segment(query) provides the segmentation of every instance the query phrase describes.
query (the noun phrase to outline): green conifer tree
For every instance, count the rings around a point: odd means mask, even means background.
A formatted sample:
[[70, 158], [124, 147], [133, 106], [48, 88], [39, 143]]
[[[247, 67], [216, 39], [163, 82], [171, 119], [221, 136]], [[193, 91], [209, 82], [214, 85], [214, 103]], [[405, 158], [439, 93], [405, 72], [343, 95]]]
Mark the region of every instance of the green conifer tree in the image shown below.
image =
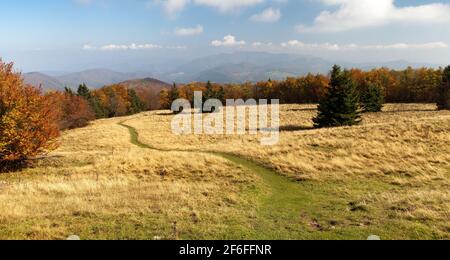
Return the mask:
[[84, 83], [78, 86], [77, 95], [87, 100], [89, 104], [97, 119], [106, 117], [106, 113], [105, 108], [103, 108], [101, 104], [99, 99], [94, 95], [92, 93], [90, 89]]
[[84, 82], [83, 84], [79, 85], [77, 92], [78, 96], [85, 98], [87, 101], [91, 96], [91, 92]]
[[[172, 89], [170, 90], [169, 95], [169, 101], [171, 107], [173, 103], [173, 102], [180, 98], [180, 93], [178, 88], [176, 84], [177, 83], [173, 83]], [[178, 111], [171, 111], [175, 114], [178, 114], [184, 111], [182, 110]]]
[[74, 93], [72, 89], [66, 86], [65, 88], [64, 86], [64, 92], [69, 95], [74, 95]]
[[204, 93], [203, 94], [204, 100], [209, 100], [207, 99], [215, 98], [214, 95], [215, 94], [214, 91], [212, 83], [209, 80], [206, 85], [206, 89]]
[[107, 116], [107, 113], [105, 108], [102, 105], [98, 97], [94, 96], [91, 96], [88, 101], [91, 107], [95, 114], [97, 119], [104, 118], [108, 117]]
[[128, 96], [130, 104], [129, 105], [128, 110], [128, 114], [136, 114], [141, 112], [144, 110], [144, 106], [143, 102], [142, 102], [134, 89], [129, 89], [128, 92]]
[[361, 96], [361, 102], [364, 112], [379, 112], [382, 110], [384, 102], [384, 97], [383, 92], [380, 85], [374, 84], [370, 84], [370, 83], [365, 87], [363, 88], [363, 92]]
[[213, 86], [211, 82], [209, 80], [206, 85], [206, 89], [202, 96], [202, 106], [203, 104], [202, 111], [204, 113], [209, 113], [214, 112], [215, 108], [212, 109], [212, 111], [207, 111], [204, 109], [204, 105], [206, 101], [210, 99], [214, 99], [216, 98], [216, 94], [213, 88]]
[[219, 100], [223, 103], [225, 103], [226, 99], [225, 101], [225, 90], [223, 86], [220, 86], [218, 90], [215, 95], [215, 98]]
[[448, 66], [444, 69], [442, 81], [437, 90], [437, 104], [438, 110], [450, 110], [450, 66]]
[[332, 70], [330, 83], [328, 91], [325, 96], [321, 101], [318, 109], [319, 111], [318, 115], [314, 120], [314, 124], [316, 128], [343, 126], [349, 126], [357, 124], [361, 121], [359, 97], [357, 93], [355, 84], [352, 80], [348, 71], [342, 71], [339, 66], [335, 65]]

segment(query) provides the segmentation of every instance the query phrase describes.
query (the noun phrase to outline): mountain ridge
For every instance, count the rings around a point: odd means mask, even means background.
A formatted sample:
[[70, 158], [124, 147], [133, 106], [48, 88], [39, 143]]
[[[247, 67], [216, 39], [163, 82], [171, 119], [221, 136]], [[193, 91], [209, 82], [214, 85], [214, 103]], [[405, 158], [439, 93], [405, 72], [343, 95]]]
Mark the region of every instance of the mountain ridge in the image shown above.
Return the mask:
[[[308, 55], [287, 54], [283, 53], [248, 52], [234, 52], [213, 55], [191, 60], [163, 73], [137, 72], [128, 73], [99, 68], [70, 73], [53, 77], [40, 72], [24, 73], [23, 77], [27, 83], [37, 86], [41, 85], [45, 89], [63, 89], [65, 86], [75, 88], [80, 84], [84, 83], [91, 88], [99, 88], [106, 85], [117, 84], [132, 80], [158, 79], [160, 84], [167, 82], [187, 83], [197, 81], [210, 81], [218, 83], [231, 83], [254, 82], [270, 79], [281, 80], [290, 77], [302, 76], [308, 73], [327, 73], [334, 64], [340, 64], [346, 68], [357, 68], [368, 70], [378, 67], [387, 67], [391, 69], [404, 69], [410, 66], [415, 68], [420, 67], [438, 67], [437, 65], [424, 63], [416, 63], [402, 60], [383, 62], [357, 63], [328, 61], [324, 59]], [[152, 83], [158, 85], [157, 81]]]
[[93, 69], [69, 73], [57, 76], [52, 76], [39, 72], [22, 73], [22, 77], [24, 78], [25, 83], [36, 86], [42, 86], [43, 89], [48, 90], [61, 90], [66, 87], [73, 88], [77, 88], [81, 84], [86, 84], [88, 87], [96, 89], [107, 85], [116, 84], [129, 80], [146, 77], [146, 73], [124, 73], [102, 68], [98, 69]]

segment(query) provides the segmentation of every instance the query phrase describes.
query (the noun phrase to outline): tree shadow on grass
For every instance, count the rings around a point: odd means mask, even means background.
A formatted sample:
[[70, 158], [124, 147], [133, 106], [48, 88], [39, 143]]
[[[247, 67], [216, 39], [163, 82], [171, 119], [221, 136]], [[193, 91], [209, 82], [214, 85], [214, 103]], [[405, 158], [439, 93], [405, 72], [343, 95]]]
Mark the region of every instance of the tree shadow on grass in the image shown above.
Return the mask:
[[166, 112], [168, 113], [161, 113], [155, 114], [158, 116], [172, 116], [175, 114], [171, 112]]
[[303, 110], [303, 112], [307, 111], [305, 112], [312, 111], [317, 111], [317, 108], [300, 108], [296, 109], [289, 109], [286, 111], [293, 112], [302, 112]]
[[303, 126], [293, 125], [286, 125], [284, 126], [280, 126], [280, 131], [283, 132], [289, 132], [304, 131], [313, 130], [316, 129], [312, 126], [308, 126], [302, 125]]
[[30, 162], [25, 160], [21, 160], [19, 161], [0, 161], [0, 174], [4, 174], [9, 173], [18, 172], [30, 166]]
[[19, 172], [25, 169], [37, 167], [41, 162], [51, 162], [48, 160], [52, 160], [60, 158], [64, 158], [64, 156], [60, 155], [42, 155], [44, 156], [39, 156], [31, 158], [21, 160], [11, 161], [0, 161], [0, 174], [6, 173], [10, 173]]
[[389, 113], [393, 114], [391, 113], [408, 112], [436, 112], [439, 110], [435, 109], [396, 109], [398, 110], [385, 111], [381, 111], [381, 113], [389, 114]]
[[[287, 125], [285, 126], [280, 126], [279, 131], [282, 132], [288, 132], [305, 131], [313, 130], [316, 129], [312, 126], [303, 126], [291, 125]], [[258, 130], [262, 132], [267, 132], [276, 131], [276, 129], [272, 128], [259, 128]]]

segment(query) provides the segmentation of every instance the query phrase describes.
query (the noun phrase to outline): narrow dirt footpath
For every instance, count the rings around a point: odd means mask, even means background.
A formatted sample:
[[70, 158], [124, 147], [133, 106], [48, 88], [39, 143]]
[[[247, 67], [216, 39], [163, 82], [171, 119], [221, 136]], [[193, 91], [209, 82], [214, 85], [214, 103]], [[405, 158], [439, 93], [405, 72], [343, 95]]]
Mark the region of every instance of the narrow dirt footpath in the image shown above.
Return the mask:
[[[255, 195], [255, 200], [261, 204], [261, 208], [258, 211], [258, 219], [255, 224], [250, 238], [259, 239], [286, 239], [286, 237], [281, 237], [281, 234], [277, 234], [277, 230], [281, 228], [286, 228], [285, 226], [281, 227], [278, 223], [296, 223], [302, 208], [309, 204], [305, 198], [309, 195], [306, 190], [302, 189], [301, 185], [290, 180], [273, 171], [263, 167], [256, 163], [231, 154], [207, 151], [185, 150], [178, 150], [160, 149], [141, 142], [139, 140], [139, 134], [135, 128], [125, 124], [125, 122], [118, 123], [129, 130], [131, 138], [131, 143], [137, 146], [145, 149], [149, 149], [161, 152], [184, 152], [206, 154], [217, 156], [225, 159], [238, 166], [243, 167], [247, 170], [259, 175], [270, 190], [269, 194], [262, 194]], [[298, 232], [295, 238], [298, 238]]]

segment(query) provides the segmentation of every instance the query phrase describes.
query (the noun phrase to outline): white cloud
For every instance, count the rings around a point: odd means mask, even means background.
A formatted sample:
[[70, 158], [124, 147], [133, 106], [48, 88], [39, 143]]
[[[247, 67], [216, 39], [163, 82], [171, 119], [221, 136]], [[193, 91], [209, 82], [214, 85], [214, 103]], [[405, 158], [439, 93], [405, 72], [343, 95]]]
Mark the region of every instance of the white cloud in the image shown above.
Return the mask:
[[178, 45], [176, 46], [167, 46], [164, 48], [168, 49], [172, 49], [181, 50], [187, 49], [187, 46]]
[[176, 28], [175, 30], [175, 34], [179, 36], [193, 36], [202, 34], [204, 31], [204, 30], [203, 26], [199, 25], [198, 26], [189, 28]]
[[253, 15], [250, 19], [253, 21], [257, 22], [261, 22], [272, 23], [279, 21], [279, 20], [281, 17], [281, 13], [280, 9], [269, 8], [265, 10], [262, 13]]
[[132, 43], [133, 44], [127, 45], [117, 45], [113, 44], [107, 45], [101, 47], [100, 50], [138, 50], [151, 49], [155, 49], [162, 48], [162, 46], [151, 44], [140, 44], [140, 45]]
[[[193, 4], [203, 6], [207, 6], [212, 7], [217, 9], [221, 12], [233, 12], [238, 10], [242, 8], [248, 7], [263, 3], [266, 0], [150, 0], [147, 4], [161, 4], [165, 10], [168, 15], [173, 18], [180, 12], [184, 10], [189, 4]], [[90, 0], [78, 0], [81, 1], [92, 1]]]
[[252, 46], [257, 48], [268, 47], [272, 47], [273, 45], [273, 43], [269, 42], [268, 43], [260, 42], [254, 42], [253, 41]]
[[86, 44], [84, 45], [83, 45], [82, 49], [85, 50], [92, 50], [97, 49], [95, 47], [90, 45], [91, 44]]
[[338, 32], [361, 28], [379, 26], [395, 23], [439, 23], [450, 22], [450, 4], [437, 3], [415, 6], [399, 7], [395, 5], [395, 0], [316, 0], [330, 6], [338, 6], [337, 10], [333, 11], [322, 11], [315, 19], [313, 25], [309, 26], [303, 25], [296, 26], [299, 32]]
[[296, 40], [290, 40], [292, 41], [285, 42], [280, 45], [283, 47], [288, 47], [300, 49], [313, 49], [332, 50], [340, 50], [341, 48], [341, 46], [337, 45], [338, 44], [324, 43], [319, 44], [313, 43], [314, 44], [308, 43], [304, 43], [300, 41]]
[[264, 2], [264, 0], [194, 0], [195, 3], [199, 5], [210, 6], [218, 9], [222, 12], [228, 12], [237, 10], [241, 8], [252, 6], [258, 4], [260, 4]]
[[373, 45], [363, 46], [363, 48], [368, 49], [382, 50], [385, 49], [395, 49], [399, 50], [404, 49], [441, 49], [450, 47], [446, 43], [442, 42], [429, 42], [431, 43], [414, 44], [400, 43], [388, 45]]
[[106, 51], [127, 50], [141, 50], [158, 49], [163, 48], [163, 46], [152, 44], [147, 43], [145, 44], [139, 44], [131, 43], [133, 44], [126, 45], [110, 44], [99, 47], [93, 46], [89, 44], [85, 44], [82, 48], [84, 50], [96, 50]]
[[434, 42], [415, 44], [417, 43], [399, 43], [383, 45], [367, 45], [347, 44], [343, 45], [328, 43], [306, 43], [296, 40], [290, 40], [292, 41], [285, 42], [280, 45], [284, 48], [289, 48], [309, 50], [320, 50], [337, 51], [360, 50], [421, 50], [440, 49], [447, 48], [450, 46], [443, 42]]
[[212, 46], [219, 47], [229, 47], [242, 46], [246, 45], [246, 42], [244, 41], [237, 41], [235, 37], [236, 36], [228, 35], [224, 37], [224, 38], [222, 41], [218, 40], [212, 41], [211, 44]]
[[156, 2], [161, 2], [163, 6], [166, 13], [173, 17], [179, 12], [183, 10], [186, 6], [188, 4], [192, 1], [190, 0], [156, 0]]

